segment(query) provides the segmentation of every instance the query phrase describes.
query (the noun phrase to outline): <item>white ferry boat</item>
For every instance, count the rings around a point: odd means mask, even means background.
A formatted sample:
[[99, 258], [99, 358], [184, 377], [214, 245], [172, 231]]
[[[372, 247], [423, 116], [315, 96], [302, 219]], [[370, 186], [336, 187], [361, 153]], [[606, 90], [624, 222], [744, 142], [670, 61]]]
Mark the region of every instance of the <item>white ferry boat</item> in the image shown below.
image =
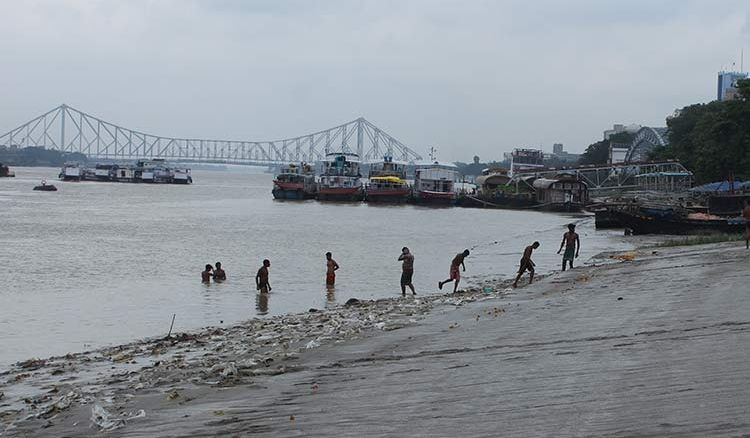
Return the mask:
[[414, 197], [416, 203], [451, 205], [455, 203], [457, 199], [457, 194], [455, 183], [459, 176], [457, 167], [450, 163], [441, 163], [436, 161], [432, 164], [420, 165], [416, 168], [415, 175]]
[[362, 201], [364, 198], [364, 190], [361, 182], [360, 163], [359, 155], [352, 153], [328, 153], [323, 162], [323, 170], [319, 181], [317, 198], [321, 201]]

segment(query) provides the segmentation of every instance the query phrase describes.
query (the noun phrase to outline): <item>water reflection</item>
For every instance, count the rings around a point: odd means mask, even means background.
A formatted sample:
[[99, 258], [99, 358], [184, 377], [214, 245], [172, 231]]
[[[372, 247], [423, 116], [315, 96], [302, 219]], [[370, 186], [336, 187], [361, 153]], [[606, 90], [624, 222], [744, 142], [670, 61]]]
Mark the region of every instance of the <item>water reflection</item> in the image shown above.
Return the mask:
[[256, 309], [259, 315], [264, 315], [268, 314], [269, 306], [269, 297], [270, 293], [256, 293]]
[[326, 309], [330, 309], [335, 307], [336, 306], [336, 302], [335, 287], [331, 285], [328, 285], [327, 288], [326, 297], [326, 301], [325, 305]]

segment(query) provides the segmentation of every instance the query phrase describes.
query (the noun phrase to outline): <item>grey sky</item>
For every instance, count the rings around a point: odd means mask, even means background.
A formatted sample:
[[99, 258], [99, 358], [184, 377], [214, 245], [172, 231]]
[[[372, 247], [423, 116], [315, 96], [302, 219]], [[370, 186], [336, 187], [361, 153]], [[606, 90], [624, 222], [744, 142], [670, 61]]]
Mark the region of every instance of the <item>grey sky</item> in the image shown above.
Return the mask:
[[717, 70], [738, 61], [743, 45], [750, 65], [750, 1], [635, 0], [499, 1], [202, 1], [180, 0], [144, 1], [0, 1], [0, 6], [0, 131], [6, 131], [63, 102], [129, 128], [166, 136], [266, 140], [301, 135], [363, 116], [424, 155], [427, 147], [434, 144], [441, 160], [469, 160], [475, 152], [485, 159], [502, 158], [502, 153], [520, 145], [550, 149], [553, 142], [562, 142], [575, 153], [600, 138], [602, 131], [615, 122], [663, 125], [665, 117], [678, 107], [714, 98]]

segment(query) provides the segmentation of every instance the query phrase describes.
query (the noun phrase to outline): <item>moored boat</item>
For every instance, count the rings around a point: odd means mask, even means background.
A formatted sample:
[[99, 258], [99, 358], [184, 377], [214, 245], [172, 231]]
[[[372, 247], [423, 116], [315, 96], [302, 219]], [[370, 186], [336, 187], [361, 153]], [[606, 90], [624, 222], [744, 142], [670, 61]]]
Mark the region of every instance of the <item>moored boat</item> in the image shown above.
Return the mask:
[[366, 186], [365, 192], [366, 202], [395, 203], [402, 203], [408, 201], [411, 194], [411, 188], [406, 179], [406, 163], [400, 163], [392, 161], [392, 157], [386, 156], [382, 162], [372, 163], [369, 175], [369, 181]]
[[364, 192], [361, 181], [360, 166], [359, 155], [351, 153], [328, 153], [323, 162], [323, 169], [318, 186], [318, 190], [317, 199], [321, 201], [362, 201], [364, 198]]
[[274, 180], [272, 193], [275, 199], [292, 199], [296, 200], [311, 199], [315, 197], [317, 193], [317, 186], [313, 167], [305, 162], [300, 164], [289, 164], [281, 167], [279, 173]]
[[414, 201], [418, 203], [423, 204], [451, 205], [455, 204], [457, 197], [457, 193], [455, 189], [455, 182], [458, 176], [457, 166], [451, 164], [435, 162], [427, 165], [418, 166], [415, 172]]
[[75, 163], [71, 162], [69, 163], [65, 163], [59, 175], [59, 178], [64, 181], [81, 181], [82, 171], [80, 163]]
[[589, 200], [588, 185], [576, 175], [562, 172], [558, 174], [553, 178], [537, 178], [533, 183], [540, 209], [551, 211], [566, 212], [581, 212]]
[[745, 219], [738, 217], [722, 217], [703, 213], [681, 214], [677, 212], [666, 210], [660, 214], [642, 209], [636, 210], [621, 209], [612, 212], [619, 223], [632, 230], [633, 234], [672, 234], [676, 235], [695, 234], [714, 234], [718, 233], [737, 234], [744, 232], [746, 225]]

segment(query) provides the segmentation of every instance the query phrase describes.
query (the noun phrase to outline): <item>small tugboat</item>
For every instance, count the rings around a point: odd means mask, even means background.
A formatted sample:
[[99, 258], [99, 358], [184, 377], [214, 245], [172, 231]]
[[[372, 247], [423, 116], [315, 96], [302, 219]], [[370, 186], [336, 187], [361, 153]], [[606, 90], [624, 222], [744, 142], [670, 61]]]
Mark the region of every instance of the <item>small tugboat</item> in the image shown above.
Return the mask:
[[295, 200], [314, 199], [317, 193], [317, 186], [313, 166], [303, 162], [299, 164], [289, 164], [281, 167], [279, 173], [274, 180], [272, 194], [275, 199], [291, 199]]
[[455, 182], [458, 176], [458, 171], [456, 165], [445, 163], [440, 163], [436, 161], [432, 164], [419, 166], [416, 168], [414, 194], [415, 202], [421, 204], [451, 205], [455, 204], [457, 197], [457, 193], [455, 190]]
[[33, 189], [35, 191], [57, 191], [57, 189], [54, 185], [48, 184], [47, 184], [46, 180], [42, 180], [40, 185], [35, 186]]
[[321, 201], [362, 201], [364, 198], [364, 192], [361, 181], [360, 166], [359, 155], [351, 153], [328, 153], [323, 163], [323, 172], [320, 177], [317, 199]]
[[744, 232], [746, 225], [745, 219], [741, 217], [723, 217], [705, 213], [690, 213], [679, 208], [668, 207], [658, 208], [640, 206], [639, 208], [620, 209], [612, 211], [619, 223], [637, 235], [646, 234], [674, 234], [678, 235], [695, 234], [714, 234], [718, 233], [737, 234]]
[[8, 166], [3, 164], [4, 163], [0, 163], [0, 177], [15, 177], [15, 173], [10, 170]]
[[386, 156], [382, 162], [372, 163], [369, 175], [369, 181], [366, 187], [366, 202], [373, 202], [398, 203], [403, 203], [407, 201], [411, 194], [411, 189], [406, 180], [406, 164], [402, 163], [394, 162], [390, 156]]

